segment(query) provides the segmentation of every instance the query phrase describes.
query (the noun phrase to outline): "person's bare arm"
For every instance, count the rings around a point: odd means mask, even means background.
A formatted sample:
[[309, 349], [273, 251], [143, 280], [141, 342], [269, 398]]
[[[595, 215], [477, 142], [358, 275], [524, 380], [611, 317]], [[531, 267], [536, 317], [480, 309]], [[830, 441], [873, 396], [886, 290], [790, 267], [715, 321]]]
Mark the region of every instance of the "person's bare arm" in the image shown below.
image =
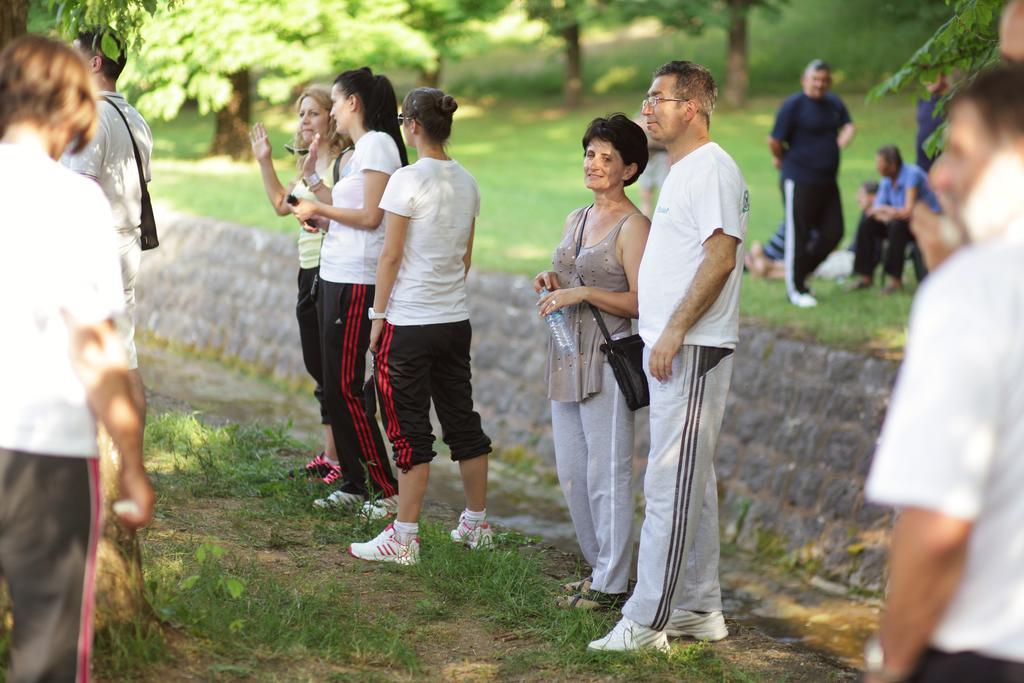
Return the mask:
[[[390, 300], [391, 295], [403, 259], [405, 242], [407, 235], [410, 218], [393, 213], [387, 212], [386, 232], [381, 252], [377, 264], [375, 290], [373, 307], [376, 312], [384, 312]], [[378, 339], [383, 327], [383, 320], [374, 320], [371, 329], [369, 348], [372, 353], [376, 351]]]
[[[303, 163], [302, 174], [304, 178], [312, 176], [317, 171], [318, 153], [320, 139], [320, 135], [316, 134], [313, 140], [308, 153]], [[319, 201], [329, 205], [332, 203], [333, 198], [331, 188], [322, 182], [309, 189]]]
[[82, 325], [65, 313], [69, 334], [70, 357], [77, 376], [84, 386], [91, 410], [110, 435], [122, 459], [119, 475], [120, 494], [137, 505], [137, 511], [119, 513], [119, 517], [128, 527], [135, 528], [147, 525], [152, 519], [154, 495], [143, 466], [142, 445], [143, 426], [141, 412], [132, 397], [128, 366], [122, 343], [111, 320]]
[[688, 290], [674, 311], [661, 335], [651, 350], [649, 360], [650, 373], [661, 382], [671, 377], [673, 359], [680, 350], [687, 332], [715, 302], [735, 268], [738, 240], [718, 228], [703, 244], [704, 257]]
[[785, 150], [782, 142], [774, 138], [769, 136], [767, 140], [768, 145], [773, 158], [773, 164], [776, 169], [780, 169]]
[[629, 290], [625, 292], [615, 292], [592, 286], [583, 286], [557, 290], [553, 290], [538, 302], [541, 315], [546, 315], [567, 306], [588, 302], [600, 309], [621, 317], [636, 318], [638, 314], [637, 279], [640, 263], [650, 230], [650, 220], [644, 216], [639, 215], [629, 218], [622, 228], [617, 239], [616, 247], [629, 284]]
[[901, 220], [908, 221], [913, 213], [913, 209], [918, 197], [918, 190], [914, 187], [908, 187], [905, 192], [904, 206], [900, 207], [892, 207], [891, 216], [890, 220]]
[[363, 209], [356, 209], [335, 207], [326, 202], [303, 200], [299, 200], [298, 204], [292, 207], [292, 211], [302, 223], [306, 223], [310, 216], [318, 215], [353, 228], [368, 230], [377, 230], [384, 218], [384, 210], [378, 207], [390, 176], [385, 173], [377, 171], [363, 171], [365, 177]]
[[468, 240], [466, 250], [463, 257], [464, 269], [464, 275], [467, 275], [471, 267], [472, 259], [472, 253], [475, 234], [475, 217], [471, 224], [469, 237]]
[[840, 149], [845, 149], [853, 140], [856, 134], [856, 127], [851, 121], [842, 126], [837, 137], [837, 143]]
[[895, 526], [890, 549], [890, 565], [889, 588], [880, 634], [886, 669], [893, 672], [911, 672], [926, 648], [937, 625], [960, 584], [966, 560], [968, 543], [973, 526], [971, 522], [918, 508], [908, 508], [902, 512]]
[[252, 150], [259, 167], [266, 195], [276, 213], [281, 216], [289, 215], [290, 211], [285, 199], [291, 188], [286, 189], [280, 181], [273, 166], [272, 155], [272, 149], [265, 128], [262, 123], [256, 123], [250, 132], [250, 138]]
[[[533, 285], [535, 292], [539, 293], [542, 289], [546, 289], [550, 292], [559, 288], [560, 284], [558, 280], [557, 275], [554, 271], [542, 271], [535, 276], [533, 281]], [[585, 211], [585, 209], [571, 211], [566, 218], [563, 227], [563, 232], [562, 239], [564, 239], [567, 233], [577, 225], [579, 221], [579, 211]]]

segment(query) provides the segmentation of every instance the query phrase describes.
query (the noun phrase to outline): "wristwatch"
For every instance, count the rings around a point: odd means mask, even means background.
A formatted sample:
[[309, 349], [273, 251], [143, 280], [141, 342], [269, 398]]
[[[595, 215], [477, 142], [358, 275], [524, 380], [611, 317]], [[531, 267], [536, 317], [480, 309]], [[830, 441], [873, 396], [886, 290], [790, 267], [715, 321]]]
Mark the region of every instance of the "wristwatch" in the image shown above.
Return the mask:
[[371, 306], [368, 310], [368, 318], [371, 320], [384, 320], [387, 316], [386, 311], [382, 312], [376, 312]]
[[313, 173], [305, 177], [304, 181], [307, 187], [311, 189], [321, 184], [322, 180], [321, 176], [318, 173], [314, 172]]
[[910, 676], [913, 672], [913, 669], [902, 671], [886, 668], [884, 661], [884, 652], [880, 641], [877, 636], [872, 636], [865, 644], [864, 655], [865, 673], [887, 683], [902, 683], [909, 680]]

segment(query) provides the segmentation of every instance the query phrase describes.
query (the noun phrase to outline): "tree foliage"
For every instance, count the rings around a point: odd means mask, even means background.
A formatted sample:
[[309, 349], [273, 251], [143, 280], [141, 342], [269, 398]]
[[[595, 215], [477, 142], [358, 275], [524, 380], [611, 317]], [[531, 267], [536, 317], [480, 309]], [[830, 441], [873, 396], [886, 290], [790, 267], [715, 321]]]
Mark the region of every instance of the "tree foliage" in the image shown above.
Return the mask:
[[400, 18], [406, 25], [422, 34], [433, 49], [433, 54], [428, 63], [419, 68], [427, 84], [437, 86], [442, 64], [460, 55], [460, 49], [467, 39], [477, 33], [483, 22], [495, 17], [508, 6], [510, 0], [393, 0], [401, 9]]
[[182, 0], [171, 10], [160, 11], [141, 31], [142, 45], [138, 57], [131, 60], [124, 76], [128, 84], [139, 93], [138, 106], [145, 114], [162, 118], [173, 118], [187, 99], [195, 99], [202, 113], [221, 110], [232, 97], [231, 75], [250, 69], [259, 74], [258, 94], [276, 103], [288, 98], [297, 84], [345, 68], [367, 63], [415, 66], [428, 62], [433, 51], [423, 36], [399, 20], [395, 5], [381, 2], [366, 14], [353, 15], [328, 0]]
[[912, 89], [922, 94], [924, 84], [934, 80], [940, 74], [949, 74], [957, 69], [969, 77], [998, 60], [998, 23], [1003, 0], [946, 0], [947, 5], [952, 7], [952, 14], [935, 32], [893, 75], [872, 89], [868, 97], [876, 98]]
[[[53, 13], [56, 26], [62, 35], [70, 37], [87, 28], [100, 27], [108, 28], [117, 34], [129, 46], [134, 46], [138, 39], [140, 28], [158, 11], [174, 4], [175, 0], [49, 0], [49, 10]], [[118, 54], [117, 45], [108, 40], [104, 43], [103, 50], [112, 54]]]

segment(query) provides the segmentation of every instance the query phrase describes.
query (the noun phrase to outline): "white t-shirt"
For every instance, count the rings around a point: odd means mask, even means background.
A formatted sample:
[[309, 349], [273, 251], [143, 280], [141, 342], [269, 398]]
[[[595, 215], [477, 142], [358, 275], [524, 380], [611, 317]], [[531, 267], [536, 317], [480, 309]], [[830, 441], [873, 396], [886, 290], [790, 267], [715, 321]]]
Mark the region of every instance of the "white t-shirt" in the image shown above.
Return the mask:
[[716, 301], [686, 334], [683, 344], [734, 348], [738, 339], [739, 298], [743, 264], [742, 243], [746, 236], [749, 211], [749, 196], [743, 176], [733, 159], [716, 143], [708, 142], [673, 164], [661, 190], [638, 276], [639, 332], [648, 348], [655, 344], [690, 286], [704, 257], [703, 243], [718, 229], [737, 239], [736, 266]]
[[385, 211], [410, 218], [400, 269], [387, 308], [387, 320], [395, 325], [419, 325], [458, 322], [469, 318], [465, 292], [465, 268], [463, 259], [470, 237], [475, 217], [479, 215], [480, 199], [476, 181], [457, 161], [422, 158], [412, 165], [395, 171], [390, 179], [380, 204]]
[[102, 100], [98, 100], [98, 123], [96, 135], [82, 151], [75, 155], [65, 154], [61, 160], [63, 164], [75, 172], [89, 176], [97, 180], [111, 207], [115, 227], [118, 232], [130, 232], [137, 229], [141, 222], [141, 188], [138, 171], [131, 140], [124, 122], [112, 106], [116, 105], [128, 121], [142, 160], [143, 171], [147, 182], [151, 181], [150, 160], [153, 143], [152, 134], [145, 120], [121, 95], [113, 92], [103, 91], [101, 95], [108, 97], [115, 105]]
[[[73, 372], [69, 352], [69, 332], [61, 311], [66, 311], [81, 323], [96, 323], [124, 312], [124, 296], [110, 208], [97, 183], [73, 173], [48, 157], [41, 149], [28, 145], [0, 144], [0, 206], [4, 207], [3, 228], [0, 232], [0, 320], [5, 331], [0, 363], [0, 448], [48, 455], [95, 456], [96, 450], [95, 420], [87, 404], [84, 387]], [[41, 238], [46, 242], [47, 268], [40, 270], [38, 257]]]
[[[358, 229], [331, 220], [328, 234], [325, 236], [321, 251], [320, 277], [326, 281], [351, 284], [375, 284], [377, 263], [384, 239], [383, 222], [374, 230]], [[379, 131], [371, 131], [364, 134], [355, 144], [354, 151], [338, 182], [332, 189], [333, 206], [341, 208], [364, 209], [365, 172], [376, 171], [391, 175], [401, 167], [401, 160], [397, 146], [389, 134]]]
[[867, 497], [874, 503], [926, 509], [973, 523], [963, 578], [930, 643], [946, 652], [973, 650], [992, 657], [1024, 662], [1024, 394], [1024, 220], [1011, 234], [961, 250], [929, 277], [918, 292], [912, 311], [907, 348], [867, 484]]

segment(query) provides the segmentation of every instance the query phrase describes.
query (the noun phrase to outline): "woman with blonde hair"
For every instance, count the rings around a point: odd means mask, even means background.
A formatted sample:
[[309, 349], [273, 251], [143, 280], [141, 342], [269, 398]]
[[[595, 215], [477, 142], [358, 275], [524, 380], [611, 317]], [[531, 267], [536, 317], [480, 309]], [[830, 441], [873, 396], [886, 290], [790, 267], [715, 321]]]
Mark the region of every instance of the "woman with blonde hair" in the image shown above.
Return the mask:
[[[296, 155], [296, 176], [286, 187], [280, 181], [272, 163], [272, 150], [264, 125], [257, 122], [250, 134], [253, 152], [259, 165], [267, 197], [278, 216], [290, 215], [289, 197], [316, 199], [304, 182], [306, 165], [334, 185], [340, 176], [340, 169], [351, 154], [351, 141], [345, 136], [340, 134], [330, 113], [332, 105], [330, 93], [326, 87], [314, 85], [306, 88], [295, 102], [298, 117], [296, 130], [291, 145], [285, 146]], [[323, 379], [319, 316], [316, 304], [323, 234], [300, 229], [298, 239], [299, 272], [296, 311], [304, 365], [316, 383], [315, 396], [319, 402], [325, 442], [324, 450], [305, 466], [306, 476], [319, 476], [327, 484], [332, 484], [341, 478], [341, 469], [323, 397]]]

